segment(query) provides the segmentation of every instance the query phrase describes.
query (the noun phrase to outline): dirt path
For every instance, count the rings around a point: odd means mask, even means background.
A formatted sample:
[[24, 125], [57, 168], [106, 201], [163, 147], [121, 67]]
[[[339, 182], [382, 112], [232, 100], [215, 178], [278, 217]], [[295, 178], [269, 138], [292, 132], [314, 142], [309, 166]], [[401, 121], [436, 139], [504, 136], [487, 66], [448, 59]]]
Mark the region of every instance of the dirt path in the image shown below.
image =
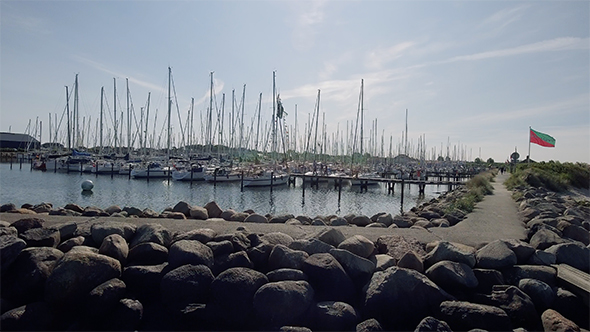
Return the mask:
[[454, 242], [457, 242], [472, 246], [476, 246], [499, 239], [525, 239], [525, 226], [518, 215], [517, 205], [511, 196], [511, 192], [506, 189], [503, 183], [510, 175], [506, 173], [497, 175], [493, 183], [494, 193], [484, 197], [483, 201], [479, 202], [472, 213], [468, 214], [467, 218], [456, 225], [448, 228], [432, 228], [431, 231], [442, 239]]

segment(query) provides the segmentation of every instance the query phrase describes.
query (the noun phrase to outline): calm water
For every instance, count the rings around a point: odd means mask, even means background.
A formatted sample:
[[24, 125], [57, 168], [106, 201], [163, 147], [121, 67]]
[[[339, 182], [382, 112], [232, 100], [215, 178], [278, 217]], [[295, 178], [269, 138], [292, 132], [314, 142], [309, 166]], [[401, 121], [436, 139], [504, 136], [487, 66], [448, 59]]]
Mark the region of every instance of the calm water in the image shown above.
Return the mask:
[[[181, 201], [185, 201], [192, 205], [202, 206], [211, 201], [216, 201], [222, 209], [232, 208], [237, 211], [251, 209], [261, 214], [269, 213], [274, 214], [288, 213], [311, 216], [335, 214], [342, 216], [351, 213], [370, 216], [379, 212], [388, 212], [394, 215], [400, 212], [401, 185], [396, 185], [394, 195], [388, 194], [385, 185], [373, 186], [363, 193], [359, 193], [359, 187], [343, 187], [339, 202], [337, 190], [325, 184], [317, 189], [308, 186], [303, 190], [299, 181], [295, 187], [286, 185], [273, 188], [272, 192], [267, 188], [246, 188], [241, 192], [239, 183], [214, 184], [203, 182], [190, 183], [162, 180], [130, 179], [126, 176], [118, 175], [114, 176], [72, 173], [59, 173], [31, 171], [29, 164], [23, 164], [22, 169], [16, 163], [10, 170], [10, 164], [2, 163], [0, 167], [0, 204], [13, 203], [19, 207], [24, 203], [37, 204], [44, 202], [52, 203], [56, 207], [74, 203], [83, 207], [90, 206], [106, 208], [112, 205], [133, 206], [141, 209], [150, 208], [159, 212]], [[447, 186], [427, 186], [423, 196], [418, 196], [418, 187], [414, 185], [405, 185], [403, 210], [405, 211], [446, 191]], [[94, 182], [94, 188], [91, 194], [82, 193], [81, 184], [86, 178]]]

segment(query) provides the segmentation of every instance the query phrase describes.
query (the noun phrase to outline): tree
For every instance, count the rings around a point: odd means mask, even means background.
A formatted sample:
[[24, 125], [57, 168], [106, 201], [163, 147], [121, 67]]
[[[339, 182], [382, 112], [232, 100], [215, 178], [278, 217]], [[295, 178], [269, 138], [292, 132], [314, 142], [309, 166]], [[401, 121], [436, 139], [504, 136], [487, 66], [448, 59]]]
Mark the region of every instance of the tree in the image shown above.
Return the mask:
[[477, 158], [475, 158], [474, 162], [479, 164], [483, 162], [482, 161], [478, 156]]
[[495, 162], [493, 158], [491, 158], [491, 157], [487, 159], [487, 163], [490, 164], [494, 164], [494, 162]]

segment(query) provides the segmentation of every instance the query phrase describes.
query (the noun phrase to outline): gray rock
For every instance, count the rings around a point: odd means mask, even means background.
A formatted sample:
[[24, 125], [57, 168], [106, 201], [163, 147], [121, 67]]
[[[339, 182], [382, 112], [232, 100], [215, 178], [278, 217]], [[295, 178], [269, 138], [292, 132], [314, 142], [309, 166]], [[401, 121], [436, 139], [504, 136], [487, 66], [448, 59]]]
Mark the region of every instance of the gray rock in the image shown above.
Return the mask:
[[518, 286], [521, 290], [529, 296], [538, 312], [542, 312], [549, 308], [552, 304], [555, 298], [555, 293], [551, 287], [547, 284], [539, 280], [527, 278], [520, 280]]
[[409, 250], [411, 251], [406, 252], [401, 258], [398, 263], [397, 266], [401, 268], [405, 268], [414, 270], [420, 273], [424, 273], [424, 264], [422, 258], [416, 254], [413, 250]]
[[59, 260], [47, 280], [45, 288], [45, 299], [47, 303], [58, 308], [70, 308], [78, 305], [91, 290], [104, 282], [113, 278], [117, 278], [121, 276], [121, 265], [119, 261], [107, 256], [98, 254], [82, 252], [74, 252], [70, 251]]
[[452, 332], [450, 326], [444, 321], [442, 321], [430, 316], [423, 319], [418, 325], [414, 331], [415, 332], [428, 332], [432, 331], [441, 332]]
[[556, 244], [564, 243], [567, 241], [563, 239], [559, 235], [549, 229], [543, 228], [537, 231], [530, 239], [530, 244], [536, 249], [543, 250], [548, 248]]
[[116, 259], [122, 264], [120, 265], [125, 265], [129, 252], [129, 248], [127, 243], [121, 235], [117, 234], [112, 234], [105, 237], [99, 249], [99, 253]]
[[45, 221], [43, 219], [37, 218], [24, 218], [16, 221], [11, 224], [11, 226], [16, 228], [19, 234], [21, 234], [33, 228], [42, 228]]
[[182, 201], [181, 201], [175, 205], [172, 210], [174, 212], [179, 212], [183, 214], [187, 217], [190, 217], [191, 215], [191, 210], [192, 206], [186, 202]]
[[65, 204], [64, 209], [65, 209], [74, 211], [79, 213], [83, 213], [84, 211], [84, 209], [80, 206], [78, 204], [70, 203], [66, 205]]
[[334, 249], [334, 246], [333, 246], [315, 238], [305, 239], [294, 240], [288, 247], [295, 250], [301, 250], [306, 252], [311, 255], [318, 253], [329, 253], [330, 250]]
[[231, 221], [231, 217], [236, 213], [236, 211], [232, 209], [227, 209], [229, 210], [225, 210], [221, 213], [220, 218], [221, 218], [227, 221]]
[[59, 230], [51, 228], [36, 228], [25, 231], [18, 236], [27, 242], [27, 247], [56, 247], [60, 242], [60, 234]]
[[303, 266], [303, 262], [310, 256], [306, 252], [297, 250], [293, 250], [283, 245], [277, 244], [272, 250], [268, 259], [269, 268], [273, 270], [281, 268], [290, 268], [297, 269], [301, 270]]
[[460, 301], [445, 301], [440, 304], [440, 317], [449, 324], [453, 330], [465, 330], [480, 329], [492, 331], [506, 331], [512, 329], [511, 321], [505, 311], [499, 308], [492, 306]]
[[228, 240], [218, 242], [214, 241], [207, 242], [206, 245], [211, 248], [212, 251], [215, 258], [216, 257], [226, 255], [228, 255], [235, 251], [232, 242]]
[[408, 228], [412, 226], [412, 223], [406, 218], [402, 216], [398, 215], [397, 215], [393, 217], [391, 228], [394, 224], [395, 225], [400, 228]]
[[272, 282], [285, 281], [289, 280], [296, 281], [302, 280], [307, 281], [308, 277], [301, 270], [286, 268], [281, 268], [267, 273], [266, 275], [269, 281]]
[[163, 303], [170, 308], [179, 310], [184, 308], [191, 303], [207, 303], [209, 299], [210, 286], [214, 279], [213, 273], [206, 265], [195, 265], [187, 264], [172, 270], [164, 275], [161, 281], [160, 286], [161, 298]]
[[439, 241], [436, 245], [424, 258], [425, 266], [429, 267], [438, 262], [446, 260], [467, 264], [471, 268], [475, 266], [476, 260], [475, 254], [476, 250], [472, 247], [457, 243], [453, 243], [445, 241]]
[[243, 222], [248, 218], [250, 214], [243, 212], [237, 212], [230, 217], [230, 221]]
[[354, 235], [341, 242], [338, 246], [338, 249], [342, 249], [347, 250], [354, 254], [355, 254], [364, 258], [368, 258], [375, 250], [375, 244], [371, 241], [365, 237], [361, 235]]
[[86, 311], [88, 315], [95, 318], [104, 316], [106, 314], [124, 297], [126, 290], [126, 284], [121, 279], [113, 278], [95, 287], [89, 294], [86, 304]]
[[450, 261], [441, 261], [428, 268], [425, 273], [428, 278], [444, 289], [449, 290], [471, 288], [477, 287], [478, 281], [472, 270], [467, 264]]
[[129, 265], [158, 265], [164, 263], [168, 261], [168, 249], [161, 245], [151, 242], [144, 242], [130, 249], [127, 258]]
[[312, 329], [318, 331], [350, 331], [356, 329], [357, 324], [360, 322], [360, 315], [350, 304], [342, 302], [330, 301], [323, 302], [320, 302], [311, 308], [311, 322], [309, 323]]
[[384, 254], [378, 254], [374, 256], [375, 260], [374, 262], [375, 264], [375, 271], [383, 271], [390, 267], [395, 266], [396, 266], [396, 260], [392, 257], [390, 255]]
[[539, 280], [544, 282], [553, 287], [556, 285], [557, 272], [555, 268], [549, 266], [527, 265], [516, 265], [512, 267], [501, 271], [507, 284], [513, 285], [517, 286], [521, 279], [530, 278]]
[[160, 299], [160, 285], [163, 275], [163, 271], [168, 266], [168, 262], [163, 264], [144, 266], [143, 265], [133, 266], [128, 266], [123, 270], [122, 279], [125, 283], [129, 292], [139, 300], [142, 301], [149, 302]]
[[282, 223], [282, 224], [286, 223], [287, 220], [294, 218], [294, 215], [290, 214], [282, 214], [284, 215], [272, 216], [274, 217], [270, 218], [269, 223]]
[[0, 236], [9, 236], [18, 237], [18, 232], [16, 228], [11, 226], [6, 226], [8, 227], [0, 227]]
[[282, 244], [283, 245], [289, 247], [294, 240], [293, 239], [290, 235], [280, 232], [271, 232], [265, 234], [261, 238], [262, 241], [272, 245]]
[[385, 330], [413, 330], [424, 316], [434, 315], [443, 301], [453, 298], [425, 276], [413, 270], [396, 267], [392, 267], [384, 271], [374, 273], [371, 280], [363, 290], [362, 309], [363, 316], [377, 319], [382, 325]]
[[540, 326], [540, 321], [534, 305], [529, 296], [518, 288], [514, 286], [503, 285], [494, 286], [491, 296], [491, 301], [489, 304], [494, 305], [504, 310], [510, 318], [513, 325], [526, 328], [528, 330], [537, 330]]
[[0, 317], [0, 325], [3, 331], [47, 331], [51, 329], [51, 325], [55, 318], [54, 314], [48, 304], [44, 302], [34, 302], [13, 309], [3, 313]]
[[268, 221], [266, 217], [259, 214], [253, 213], [244, 219], [244, 222], [259, 223], [268, 223]]
[[316, 292], [316, 301], [341, 301], [349, 303], [353, 302], [355, 295], [355, 287], [352, 280], [345, 271], [341, 264], [331, 254], [322, 253], [312, 255], [304, 261], [303, 268], [303, 272], [308, 276], [309, 282]]
[[589, 231], [582, 227], [577, 225], [572, 225], [570, 224], [562, 229], [562, 233], [564, 237], [583, 243], [585, 245], [589, 245], [590, 243], [590, 235]]
[[515, 265], [517, 262], [517, 257], [515, 253], [507, 246], [505, 242], [497, 240], [486, 245], [480, 249], [476, 253], [476, 266], [480, 268], [491, 269], [501, 269]]
[[535, 248], [534, 248], [529, 244], [523, 241], [515, 239], [510, 239], [506, 240], [500, 240], [507, 245], [509, 249], [515, 253], [517, 260], [517, 264], [526, 264], [531, 255], [535, 252]]
[[381, 223], [388, 227], [392, 225], [393, 223], [393, 217], [390, 213], [386, 213], [379, 216], [375, 221], [379, 223]]
[[556, 263], [560, 264], [562, 263], [567, 264], [578, 269], [587, 273], [590, 272], [590, 259], [589, 261], [590, 253], [590, 249], [578, 243], [564, 243], [551, 246], [545, 250], [548, 253], [556, 255]]
[[71, 250], [73, 247], [83, 245], [86, 239], [82, 236], [78, 236], [73, 238], [72, 238], [65, 241], [58, 245], [57, 249], [65, 253]]
[[110, 206], [103, 211], [107, 212], [110, 215], [117, 213], [123, 212], [122, 211], [121, 207], [120, 207], [116, 205], [111, 205], [113, 206]]
[[171, 244], [172, 236], [171, 232], [160, 224], [151, 223], [147, 224], [143, 224], [138, 227], [133, 238], [130, 242], [129, 247], [132, 248], [139, 244], [147, 242], [151, 242], [156, 243], [168, 248]]
[[256, 292], [253, 299], [253, 305], [256, 312], [257, 316], [263, 327], [281, 326], [286, 325], [296, 324], [304, 314], [312, 303], [314, 296], [314, 290], [307, 281], [281, 281], [267, 283], [260, 287]]
[[0, 237], [0, 254], [1, 270], [5, 272], [8, 268], [14, 261], [20, 253], [26, 246], [26, 242], [23, 240], [13, 236], [5, 235]]
[[137, 227], [133, 224], [125, 222], [113, 221], [102, 222], [94, 223], [91, 227], [91, 232], [92, 238], [96, 244], [101, 244], [105, 237], [112, 234], [118, 234], [122, 236], [126, 241], [130, 241], [133, 237], [135, 233]]
[[175, 268], [187, 264], [199, 265], [202, 264], [210, 268], [213, 267], [214, 257], [211, 248], [200, 242], [195, 240], [181, 240], [174, 243], [169, 250], [168, 260], [171, 268]]
[[361, 289], [371, 278], [376, 268], [375, 263], [367, 259], [357, 255], [347, 250], [339, 249], [332, 249], [330, 253], [342, 266], [348, 275], [352, 280], [358, 289]]
[[198, 206], [194, 206], [190, 208], [189, 213], [190, 218], [195, 219], [203, 220], [207, 220], [209, 217], [207, 209]]
[[12, 210], [16, 210], [16, 205], [12, 203], [8, 203], [6, 204], [2, 204], [0, 207], [0, 213], [5, 212], [11, 211]]
[[379, 331], [383, 331], [383, 329], [381, 325], [376, 319], [372, 318], [370, 318], [356, 325], [356, 332], [366, 332]]
[[484, 294], [488, 294], [492, 292], [493, 286], [497, 285], [501, 285], [505, 284], [504, 279], [502, 273], [496, 270], [490, 269], [479, 269], [475, 268], [477, 269], [473, 269], [473, 272], [478, 281], [478, 286], [473, 290], [477, 293]]
[[135, 211], [134, 210], [135, 214], [131, 214], [131, 213], [127, 211], [122, 211], [128, 213], [128, 216], [134, 216], [146, 218], [160, 218], [160, 213], [148, 208], [147, 208], [142, 211]]
[[335, 218], [330, 221], [330, 226], [338, 227], [339, 226], [349, 226], [349, 224], [347, 220], [341, 217], [337, 217], [339, 218]]
[[216, 276], [223, 271], [228, 270], [226, 269], [237, 267], [254, 268], [254, 265], [245, 251], [240, 251], [229, 254], [221, 256], [215, 257], [215, 261], [213, 271]]
[[136, 331], [143, 316], [143, 311], [144, 309], [142, 303], [137, 300], [125, 298], [120, 300], [116, 305], [108, 320], [103, 321], [102, 329], [114, 331]]
[[217, 232], [215, 230], [208, 228], [199, 228], [186, 232], [175, 235], [173, 241], [174, 242], [181, 240], [195, 240], [199, 241], [204, 244], [209, 242], [213, 240], [217, 236]]
[[343, 233], [339, 230], [335, 228], [329, 227], [331, 228], [325, 228], [319, 231], [314, 237], [322, 241], [335, 247], [339, 247], [337, 246], [346, 239], [346, 238]]
[[356, 225], [360, 227], [362, 227], [366, 226], [371, 223], [371, 219], [368, 217], [364, 215], [359, 215], [361, 216], [356, 216], [347, 222], [349, 222], [349, 224]]
[[208, 212], [208, 216], [211, 218], [219, 218], [221, 215], [223, 211], [215, 201], [211, 201], [204, 206], [207, 210]]
[[74, 237], [78, 227], [77, 223], [73, 221], [69, 222], [68, 222], [52, 226], [51, 228], [57, 229], [60, 233], [60, 241], [64, 241]]

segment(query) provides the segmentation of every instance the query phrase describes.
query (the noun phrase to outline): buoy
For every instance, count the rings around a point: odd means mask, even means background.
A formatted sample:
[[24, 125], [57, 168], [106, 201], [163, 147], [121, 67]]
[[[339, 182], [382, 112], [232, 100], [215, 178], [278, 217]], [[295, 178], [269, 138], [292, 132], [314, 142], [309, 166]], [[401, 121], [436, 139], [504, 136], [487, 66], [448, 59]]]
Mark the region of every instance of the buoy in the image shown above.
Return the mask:
[[81, 187], [83, 191], [91, 191], [93, 189], [94, 185], [92, 181], [90, 180], [85, 180], [81, 183]]

